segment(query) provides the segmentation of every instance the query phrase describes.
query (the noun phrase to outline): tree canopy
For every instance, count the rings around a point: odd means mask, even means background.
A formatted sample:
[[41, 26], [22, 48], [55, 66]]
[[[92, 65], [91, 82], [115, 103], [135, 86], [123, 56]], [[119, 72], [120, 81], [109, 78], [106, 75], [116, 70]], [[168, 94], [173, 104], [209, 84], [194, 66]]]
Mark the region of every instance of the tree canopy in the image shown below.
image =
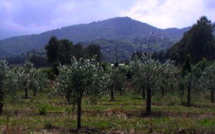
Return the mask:
[[80, 43], [76, 45], [73, 44], [73, 43], [66, 39], [59, 40], [58, 41], [56, 37], [51, 37], [48, 43], [45, 48], [46, 49], [46, 53], [48, 58], [51, 63], [59, 63], [63, 65], [70, 64], [71, 64], [71, 59], [73, 56], [79, 59], [82, 58], [89, 59], [94, 57], [95, 56], [96, 56], [96, 60], [99, 61], [101, 60], [101, 56], [100, 47], [96, 45], [90, 45], [86, 47], [82, 47], [82, 46]]
[[105, 87], [106, 79], [105, 73], [103, 70], [96, 61], [87, 59], [79, 59], [79, 60], [74, 57], [72, 60], [71, 65], [60, 66], [59, 69], [59, 75], [57, 79], [58, 81], [57, 88], [57, 92], [66, 96], [68, 102], [74, 106], [77, 105], [77, 129], [81, 129], [81, 116], [82, 110], [81, 106], [82, 102], [82, 98], [85, 96], [94, 98], [100, 94], [102, 93], [106, 86]]
[[203, 16], [198, 20], [197, 19], [197, 23], [193, 25], [191, 29], [185, 33], [182, 39], [172, 47], [170, 49], [168, 52], [170, 58], [176, 61], [177, 63], [182, 64], [187, 54], [191, 54], [190, 55], [192, 59], [192, 63], [196, 63], [204, 58], [205, 58], [208, 60], [213, 60], [215, 57], [215, 53], [214, 55], [215, 50], [214, 37], [213, 32], [214, 28], [214, 24], [212, 24], [210, 20], [207, 19], [207, 17]]

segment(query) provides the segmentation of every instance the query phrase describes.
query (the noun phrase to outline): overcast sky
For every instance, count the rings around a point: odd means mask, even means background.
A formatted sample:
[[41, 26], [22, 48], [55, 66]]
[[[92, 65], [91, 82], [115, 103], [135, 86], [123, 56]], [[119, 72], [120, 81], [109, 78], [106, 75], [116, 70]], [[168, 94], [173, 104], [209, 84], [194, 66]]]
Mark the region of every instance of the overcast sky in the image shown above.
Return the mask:
[[199, 17], [204, 15], [214, 22], [215, 22], [215, 0], [0, 0], [0, 39], [16, 35], [35, 34], [45, 31], [63, 27], [75, 24], [85, 23], [89, 23], [93, 21], [104, 20], [110, 18], [122, 16], [127, 16], [139, 21], [144, 22], [159, 28], [166, 28], [175, 27], [180, 28], [190, 26], [196, 22]]

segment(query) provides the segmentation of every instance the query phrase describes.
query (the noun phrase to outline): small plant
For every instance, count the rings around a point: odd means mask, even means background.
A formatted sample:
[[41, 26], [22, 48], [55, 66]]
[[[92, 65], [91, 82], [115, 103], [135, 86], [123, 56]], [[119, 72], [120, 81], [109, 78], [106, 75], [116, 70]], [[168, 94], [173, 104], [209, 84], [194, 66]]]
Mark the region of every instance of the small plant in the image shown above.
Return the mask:
[[50, 130], [54, 128], [56, 128], [50, 123], [46, 124], [45, 124], [44, 128], [48, 130]]
[[72, 108], [65, 108], [64, 112], [65, 110], [65, 113], [70, 114], [74, 111], [73, 110]]
[[44, 106], [40, 108], [39, 109], [39, 115], [46, 115], [47, 114], [47, 110]]

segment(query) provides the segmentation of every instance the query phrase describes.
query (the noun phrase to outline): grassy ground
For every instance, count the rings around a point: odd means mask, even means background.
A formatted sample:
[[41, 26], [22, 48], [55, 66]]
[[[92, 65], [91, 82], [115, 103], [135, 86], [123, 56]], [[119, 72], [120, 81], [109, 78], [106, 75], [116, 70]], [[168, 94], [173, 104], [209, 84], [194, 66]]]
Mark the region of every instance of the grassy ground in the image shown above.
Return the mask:
[[[104, 95], [98, 102], [96, 105], [91, 105], [87, 99], [85, 98], [83, 102], [83, 112], [82, 121], [83, 129], [78, 133], [150, 133], [148, 132], [157, 133], [211, 133], [215, 133], [215, 104], [211, 104], [207, 99], [195, 99], [195, 102], [192, 107], [187, 107], [180, 104], [180, 98], [167, 96], [161, 97], [153, 97], [153, 104], [152, 109], [153, 113], [151, 117], [147, 117], [144, 115], [145, 111], [145, 101], [138, 96], [125, 95], [125, 96], [116, 95], [116, 101], [111, 102], [108, 95]], [[42, 93], [28, 99], [22, 99], [16, 104], [6, 102], [4, 109], [4, 114], [0, 118], [0, 133], [28, 133], [30, 134], [35, 133], [75, 133], [76, 123], [76, 113], [72, 111], [72, 107], [67, 105], [65, 98], [49, 96], [48, 93]], [[39, 115], [42, 113], [46, 115]]]

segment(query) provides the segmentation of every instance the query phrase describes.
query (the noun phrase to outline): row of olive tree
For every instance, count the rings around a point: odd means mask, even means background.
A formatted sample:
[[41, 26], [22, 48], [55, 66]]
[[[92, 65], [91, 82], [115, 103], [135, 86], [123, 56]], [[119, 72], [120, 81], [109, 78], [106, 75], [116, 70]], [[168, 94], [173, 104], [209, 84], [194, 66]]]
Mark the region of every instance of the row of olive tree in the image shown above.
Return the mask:
[[[184, 90], [185, 87], [187, 90], [187, 106], [191, 106], [192, 103], [191, 98], [192, 94], [196, 93], [196, 94], [205, 92], [206, 91], [211, 90], [211, 98], [212, 104], [214, 101], [214, 95], [215, 75], [214, 77], [215, 69], [215, 64], [210, 64], [205, 60], [204, 59], [197, 64], [192, 66], [191, 63], [191, 59], [189, 55], [186, 58], [184, 65], [183, 64], [182, 76], [180, 79], [181, 82], [179, 82], [183, 85], [181, 89]], [[184, 95], [183, 90], [182, 94], [182, 98]]]
[[181, 72], [179, 68], [175, 67], [173, 62], [168, 60], [162, 64], [158, 61], [153, 59], [151, 54], [143, 54], [142, 57], [134, 57], [130, 63], [130, 67], [132, 72], [132, 84], [134, 89], [138, 90], [142, 92], [142, 97], [143, 99], [147, 98], [147, 102], [146, 111], [147, 115], [151, 115], [151, 102], [152, 92], [160, 92], [163, 97], [167, 92], [176, 91], [179, 93], [181, 92], [181, 97], [184, 98], [184, 91], [186, 88], [186, 102], [186, 106], [191, 106], [192, 102], [191, 96], [195, 93], [195, 94], [202, 93], [208, 90], [211, 90], [211, 101], [213, 102], [215, 101], [214, 97], [215, 87], [215, 75], [214, 77], [215, 69], [215, 64], [210, 64], [205, 60], [202, 61], [195, 65], [191, 65], [191, 60], [189, 54], [186, 59]]
[[3, 60], [0, 60], [0, 114], [4, 113], [3, 112], [4, 101], [8, 94], [9, 95], [14, 95], [16, 92], [16, 87], [17, 81], [16, 77], [17, 78], [14, 71], [9, 69], [7, 62]]
[[14, 101], [18, 98], [20, 98], [17, 96], [17, 92], [21, 90], [24, 90], [25, 93], [24, 98], [28, 98], [29, 95], [28, 94], [29, 89], [32, 89], [34, 93], [35, 96], [36, 94], [36, 92], [43, 89], [47, 84], [46, 82], [47, 82], [46, 76], [41, 72], [37, 70], [34, 68], [32, 63], [28, 62], [27, 62], [22, 66], [21, 66], [14, 68], [10, 68], [5, 60], [0, 60], [0, 114], [4, 113], [3, 112], [4, 101], [6, 97], [11, 97], [12, 101]]
[[[214, 103], [214, 88], [215, 88], [213, 72], [215, 72], [215, 64], [203, 68], [200, 66], [191, 66], [189, 57], [187, 58], [181, 73], [174, 65], [174, 62], [170, 61], [169, 60], [163, 63], [153, 59], [151, 54], [144, 54], [141, 58], [136, 57], [131, 61], [129, 65], [132, 75], [131, 82], [134, 86], [134, 90], [135, 89], [141, 90], [143, 99], [147, 98], [146, 103], [146, 114], [151, 115], [152, 96], [154, 92], [160, 92], [162, 96], [166, 95], [169, 92], [176, 89], [179, 94], [182, 91], [181, 88], [183, 84], [183, 90], [187, 88], [187, 105], [190, 106], [191, 104], [191, 95], [194, 90], [197, 91], [204, 91], [204, 89], [211, 89], [211, 98]], [[81, 106], [83, 97], [86, 96], [95, 102], [100, 94], [110, 92], [112, 102], [115, 98], [114, 97], [114, 93], [117, 89], [122, 93], [125, 88], [126, 78], [125, 71], [120, 67], [114, 67], [107, 69], [103, 70], [99, 64], [94, 60], [89, 60], [79, 59], [73, 58], [71, 64], [59, 67], [59, 75], [57, 79], [57, 89], [58, 93], [65, 95], [69, 104], [72, 104], [74, 109], [77, 105], [77, 129], [81, 129], [81, 116], [82, 110]], [[184, 93], [180, 95], [183, 97]]]
[[201, 79], [200, 80], [202, 84], [202, 88], [203, 86], [205, 90], [207, 90], [211, 91], [211, 102], [214, 103], [215, 103], [214, 92], [215, 94], [215, 74], [214, 76], [215, 72], [215, 63], [211, 64], [211, 65], [206, 67], [202, 73]]
[[[123, 92], [125, 80], [125, 74], [122, 68], [118, 67], [115, 67], [108, 69], [107, 68], [105, 72], [95, 60], [89, 60], [79, 59], [73, 58], [71, 64], [59, 67], [59, 75], [57, 81], [58, 81], [57, 88], [58, 93], [62, 94], [66, 97], [69, 104], [73, 104], [73, 109], [77, 104], [77, 129], [81, 129], [81, 119], [82, 107], [81, 109], [82, 100], [85, 95], [90, 98], [95, 98], [102, 93], [110, 92], [111, 97], [111, 101], [114, 101], [114, 91], [117, 90]], [[159, 62], [152, 59], [150, 55], [144, 55], [141, 60], [142, 61], [137, 61], [131, 62], [131, 67], [133, 70], [134, 78], [137, 77], [137, 79], [141, 80], [139, 86], [143, 86], [146, 87], [147, 95], [147, 115], [151, 115], [151, 102], [152, 90], [157, 90], [159, 86], [164, 95], [164, 89], [163, 84], [168, 85], [171, 81], [174, 74], [174, 68], [173, 64], [169, 61], [163, 64]]]

